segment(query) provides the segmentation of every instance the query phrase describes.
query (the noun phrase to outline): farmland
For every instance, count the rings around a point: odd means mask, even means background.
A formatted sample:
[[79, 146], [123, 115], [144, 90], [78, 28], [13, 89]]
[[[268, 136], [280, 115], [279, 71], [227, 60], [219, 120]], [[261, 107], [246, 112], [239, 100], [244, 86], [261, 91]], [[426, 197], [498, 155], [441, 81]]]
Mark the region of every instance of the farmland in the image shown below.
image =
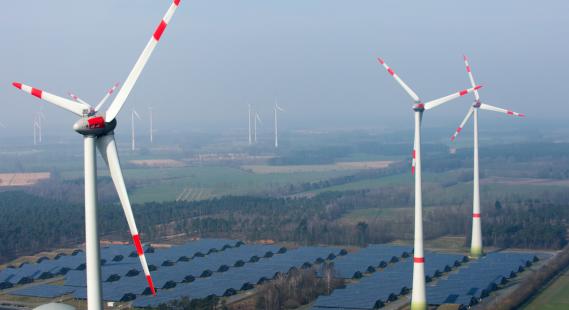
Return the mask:
[[523, 309], [530, 310], [554, 310], [569, 309], [569, 270], [567, 270], [562, 274], [555, 280], [528, 305]]
[[34, 173], [0, 173], [0, 187], [7, 187], [28, 186], [33, 185], [40, 181], [50, 179], [50, 172], [36, 172]]

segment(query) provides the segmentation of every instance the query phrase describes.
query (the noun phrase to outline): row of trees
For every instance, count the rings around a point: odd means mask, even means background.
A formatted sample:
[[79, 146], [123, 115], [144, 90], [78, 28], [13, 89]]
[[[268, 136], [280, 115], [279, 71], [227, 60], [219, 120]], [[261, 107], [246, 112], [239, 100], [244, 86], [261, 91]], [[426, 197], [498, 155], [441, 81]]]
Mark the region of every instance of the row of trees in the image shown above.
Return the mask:
[[[144, 235], [143, 241], [158, 240], [164, 236], [182, 233], [193, 236], [240, 238], [248, 240], [271, 239], [278, 241], [293, 241], [305, 245], [316, 244], [360, 245], [387, 242], [397, 239], [412, 239], [413, 227], [412, 197], [409, 189], [402, 187], [385, 187], [371, 191], [329, 192], [312, 197], [284, 198], [241, 196], [229, 196], [205, 201], [154, 203], [135, 206], [135, 216]], [[0, 260], [4, 261], [23, 255], [59, 247], [74, 245], [83, 241], [84, 225], [82, 204], [74, 204], [51, 200], [20, 192], [0, 192]], [[542, 248], [557, 249], [565, 245], [569, 214], [569, 193], [557, 192], [544, 192], [539, 199], [522, 199], [520, 195], [503, 195], [500, 202], [484, 200], [484, 244], [502, 247]], [[446, 235], [470, 235], [470, 202], [449, 194], [450, 190], [440, 186], [429, 185], [425, 187], [430, 193], [425, 200], [426, 207], [424, 217], [425, 238], [435, 238]], [[100, 231], [108, 238], [130, 240], [126, 222], [121, 209], [115, 205], [101, 204], [99, 214]], [[384, 209], [397, 208], [389, 217], [379, 216], [358, 221], [346, 220], [345, 215], [357, 209]]]

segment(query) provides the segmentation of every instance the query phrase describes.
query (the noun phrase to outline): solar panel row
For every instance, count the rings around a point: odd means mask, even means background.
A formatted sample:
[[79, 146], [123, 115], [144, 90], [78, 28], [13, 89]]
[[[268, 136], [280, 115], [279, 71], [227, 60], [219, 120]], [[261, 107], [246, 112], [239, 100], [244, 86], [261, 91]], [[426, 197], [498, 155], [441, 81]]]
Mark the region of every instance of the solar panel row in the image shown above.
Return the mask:
[[190, 283], [182, 283], [171, 289], [160, 290], [157, 298], [146, 296], [137, 297], [133, 304], [136, 307], [149, 307], [176, 300], [186, 297], [193, 299], [201, 299], [212, 295], [219, 296], [226, 296], [234, 294], [238, 291], [250, 289], [255, 285], [271, 279], [280, 274], [287, 273], [292, 268], [300, 268], [320, 262], [327, 258], [333, 259], [340, 253], [341, 249], [330, 247], [304, 247], [298, 249], [290, 250], [283, 254], [261, 259], [255, 263], [248, 263], [241, 267], [233, 267], [228, 272], [220, 273], [215, 273], [210, 277], [197, 279]]
[[[39, 279], [47, 279], [55, 276], [68, 275], [70, 279], [69, 286], [83, 286], [85, 282], [84, 274], [85, 264], [85, 254], [77, 249], [72, 255], [59, 255], [51, 260], [44, 257], [40, 258], [37, 263], [31, 264], [25, 263], [16, 268], [11, 266], [0, 271], [0, 289], [5, 289], [21, 284], [27, 284]], [[144, 250], [151, 252], [146, 255], [150, 264], [155, 264], [154, 267], [162, 265], [167, 260], [177, 260], [185, 258], [202, 257], [210, 253], [222, 251], [227, 248], [240, 246], [242, 242], [233, 240], [219, 239], [201, 239], [179, 246], [175, 246], [167, 249], [156, 251], [148, 247]], [[114, 245], [101, 248], [101, 260], [103, 267], [103, 279], [107, 280], [119, 270], [126, 269], [137, 274], [141, 272], [141, 268], [137, 256], [131, 257], [133, 250], [132, 245]]]
[[465, 306], [470, 306], [478, 302], [499, 286], [531, 264], [537, 258], [534, 254], [526, 253], [507, 253], [491, 253], [479, 259], [473, 261], [464, 267], [459, 269], [431, 286], [427, 287], [427, 299], [430, 304], [438, 305], [443, 304], [457, 304]]
[[[412, 272], [413, 264], [412, 259], [406, 259], [400, 262], [396, 262], [389, 265], [385, 268], [366, 277], [364, 277], [356, 283], [348, 285], [345, 288], [334, 290], [330, 296], [320, 296], [312, 307], [316, 309], [325, 308], [348, 309], [376, 309], [381, 307], [385, 304], [397, 299], [398, 296], [407, 294], [412, 287]], [[426, 253], [428, 262], [425, 266], [425, 272], [428, 281], [446, 270], [450, 270], [453, 266], [458, 265], [465, 260], [465, 256], [449, 254]]]
[[[207, 278], [218, 272], [224, 272], [237, 265], [237, 261], [251, 261], [251, 257], [257, 257], [272, 256], [278, 252], [284, 252], [279, 247], [268, 245], [256, 245], [245, 245], [238, 248], [230, 248], [224, 251], [212, 253], [204, 257], [196, 257], [188, 262], [182, 261], [176, 263], [170, 266], [162, 266], [152, 273], [153, 278], [156, 288], [161, 289], [171, 289], [182, 283], [191, 282], [198, 278]], [[137, 295], [142, 295], [150, 293], [147, 286], [144, 274], [141, 273], [131, 277], [121, 276], [115, 281], [108, 281], [103, 283], [103, 296], [105, 300], [114, 301], [119, 301], [132, 298]], [[72, 281], [77, 282], [84, 286], [84, 273], [82, 272], [80, 279], [70, 278], [66, 278], [66, 285], [72, 284]], [[86, 293], [82, 290], [78, 290], [73, 294], [77, 298], [86, 298]], [[128, 269], [124, 269], [121, 274], [125, 273]], [[71, 276], [75, 272], [70, 272]]]
[[[334, 276], [338, 278], [350, 279], [351, 278], [357, 279], [362, 277], [364, 273], [371, 272], [375, 272], [376, 269], [383, 268], [391, 262], [395, 262], [402, 258], [408, 257], [412, 251], [411, 247], [384, 245], [379, 244], [377, 245], [371, 245], [356, 252], [338, 258], [333, 263]], [[322, 275], [322, 270], [318, 275]]]

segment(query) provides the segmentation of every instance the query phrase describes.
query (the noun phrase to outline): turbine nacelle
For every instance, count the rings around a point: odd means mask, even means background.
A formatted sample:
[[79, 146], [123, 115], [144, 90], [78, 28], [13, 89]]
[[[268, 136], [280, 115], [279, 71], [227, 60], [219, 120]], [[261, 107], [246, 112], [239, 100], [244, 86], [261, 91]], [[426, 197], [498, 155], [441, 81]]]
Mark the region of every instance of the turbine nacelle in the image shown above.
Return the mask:
[[425, 109], [425, 104], [424, 104], [421, 102], [417, 103], [413, 105], [413, 110], [419, 112], [423, 112]]
[[102, 115], [95, 114], [95, 115], [90, 116], [79, 119], [73, 126], [73, 130], [84, 136], [101, 136], [107, 134], [111, 132], [115, 129], [117, 123], [115, 118], [110, 122], [106, 122]]

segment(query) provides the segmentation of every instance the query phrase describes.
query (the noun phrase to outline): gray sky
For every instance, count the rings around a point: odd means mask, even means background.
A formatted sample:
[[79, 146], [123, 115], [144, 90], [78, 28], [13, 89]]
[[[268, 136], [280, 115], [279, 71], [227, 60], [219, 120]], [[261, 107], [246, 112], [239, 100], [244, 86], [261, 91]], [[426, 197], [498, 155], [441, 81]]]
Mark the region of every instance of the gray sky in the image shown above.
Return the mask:
[[[569, 1], [486, 0], [478, 1], [285, 0], [279, 1], [255, 0], [183, 0], [181, 5], [118, 118], [122, 130], [128, 131], [129, 110], [134, 104], [145, 118], [147, 105], [154, 106], [157, 128], [189, 130], [246, 128], [247, 102], [257, 107], [267, 127], [272, 125], [272, 105], [275, 95], [286, 110], [281, 119], [282, 128], [403, 128], [412, 124], [410, 99], [376, 62], [375, 57], [382, 56], [425, 101], [466, 87], [468, 82], [462, 61], [462, 53], [469, 55], [476, 80], [485, 86], [481, 95], [486, 102], [525, 113], [535, 120], [564, 119], [555, 109], [565, 109], [568, 63]], [[0, 135], [31, 133], [32, 113], [42, 105], [40, 101], [13, 88], [10, 82], [18, 81], [61, 95], [73, 91], [94, 105], [114, 82], [123, 81], [161, 18], [171, 2], [167, 0], [112, 1], [30, 0], [26, 1], [2, 1], [0, 12], [3, 39], [0, 61], [0, 121], [10, 127], [0, 131]], [[467, 110], [470, 97], [436, 109], [425, 118], [425, 126], [448, 126], [454, 129]], [[44, 108], [50, 133], [74, 134], [71, 129], [75, 116], [48, 104]], [[502, 117], [490, 114], [488, 118]]]

